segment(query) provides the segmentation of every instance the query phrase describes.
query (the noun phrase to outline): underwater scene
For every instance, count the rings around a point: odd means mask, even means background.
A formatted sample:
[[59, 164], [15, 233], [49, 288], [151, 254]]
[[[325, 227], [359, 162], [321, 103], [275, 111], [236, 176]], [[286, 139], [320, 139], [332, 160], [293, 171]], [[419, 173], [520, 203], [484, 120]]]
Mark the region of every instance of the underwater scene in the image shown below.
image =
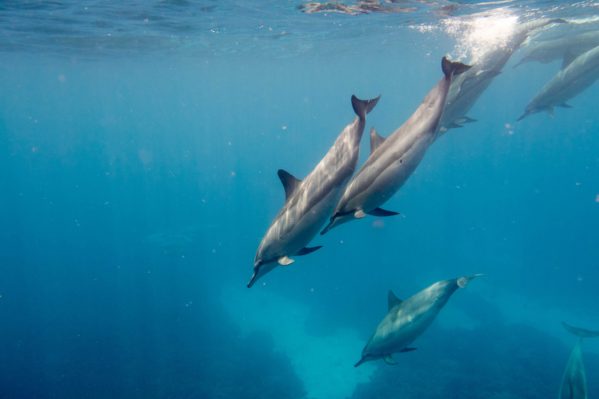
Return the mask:
[[6, 1], [0, 2], [0, 398], [227, 398], [354, 399], [372, 398], [599, 399], [599, 84], [599, 3], [542, 1], [307, 0]]

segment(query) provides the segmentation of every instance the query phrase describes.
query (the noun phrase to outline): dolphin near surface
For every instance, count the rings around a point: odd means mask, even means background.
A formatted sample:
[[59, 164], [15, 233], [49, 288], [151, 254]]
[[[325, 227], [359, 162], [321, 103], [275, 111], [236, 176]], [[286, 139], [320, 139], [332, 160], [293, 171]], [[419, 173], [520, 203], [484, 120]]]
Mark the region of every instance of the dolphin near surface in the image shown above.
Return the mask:
[[268, 229], [259, 246], [254, 261], [253, 274], [248, 284], [250, 288], [258, 279], [279, 265], [285, 266], [294, 262], [291, 256], [308, 254], [320, 248], [320, 246], [310, 248], [306, 246], [318, 232], [332, 211], [347, 183], [355, 170], [359, 155], [359, 148], [364, 129], [366, 116], [377, 104], [379, 97], [371, 100], [361, 100], [352, 95], [351, 101], [356, 118], [345, 127], [324, 157], [303, 181], [296, 178], [284, 170], [279, 170], [278, 175], [285, 189], [286, 202]]
[[560, 59], [562, 60], [562, 69], [568, 65], [579, 55], [599, 45], [599, 31], [590, 31], [572, 35], [568, 35], [548, 40], [533, 41], [524, 49], [524, 54], [514, 68], [529, 62], [533, 62], [548, 63]]
[[518, 119], [519, 121], [532, 114], [543, 111], [553, 114], [555, 107], [561, 107], [568, 108], [572, 107], [566, 102], [578, 95], [594, 83], [599, 77], [599, 46], [598, 46], [578, 56], [569, 64], [555, 75], [527, 105], [525, 111]]
[[586, 376], [582, 355], [582, 351], [581, 347], [583, 338], [595, 337], [599, 337], [599, 331], [593, 331], [571, 326], [566, 323], [562, 322], [562, 324], [567, 331], [579, 337], [578, 341], [574, 347], [569, 357], [562, 379], [559, 396], [560, 399], [588, 399]]
[[513, 54], [531, 34], [541, 29], [556, 23], [566, 23], [561, 19], [552, 19], [542, 18], [518, 24], [501, 45], [494, 46], [488, 49], [479, 57], [471, 62], [472, 68], [454, 79], [448, 93], [446, 106], [440, 122], [440, 134], [450, 129], [462, 127], [466, 123], [475, 122], [467, 114], [482, 94], [500, 73]]
[[442, 68], [444, 76], [433, 89], [429, 92], [420, 105], [407, 121], [387, 138], [383, 139], [375, 131], [371, 131], [371, 154], [363, 166], [348, 184], [330, 219], [330, 222], [320, 234], [324, 234], [334, 227], [351, 220], [362, 218], [368, 214], [378, 216], [389, 216], [397, 214], [380, 208], [403, 184], [419, 164], [430, 145], [434, 141], [439, 121], [442, 115], [448, 90], [454, 76], [465, 71], [470, 67], [458, 62], [451, 62], [445, 56], [442, 60]]
[[388, 294], [388, 313], [379, 324], [371, 337], [363, 349], [361, 358], [353, 367], [357, 367], [365, 362], [379, 359], [383, 359], [388, 364], [396, 364], [391, 355], [400, 352], [408, 352], [416, 349], [409, 346], [412, 342], [428, 328], [456, 290], [463, 288], [473, 279], [483, 275], [475, 273], [475, 275], [440, 281], [433, 284], [404, 301], [397, 298], [390, 290]]

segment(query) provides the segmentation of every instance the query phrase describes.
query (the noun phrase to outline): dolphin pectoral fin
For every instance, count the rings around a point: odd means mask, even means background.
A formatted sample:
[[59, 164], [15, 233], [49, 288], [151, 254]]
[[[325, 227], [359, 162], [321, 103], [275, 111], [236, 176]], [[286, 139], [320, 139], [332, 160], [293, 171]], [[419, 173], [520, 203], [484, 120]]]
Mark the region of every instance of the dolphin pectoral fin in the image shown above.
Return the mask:
[[293, 263], [295, 261], [287, 256], [283, 256], [277, 260], [278, 264], [282, 266], [287, 266]]
[[402, 303], [402, 300], [397, 297], [390, 289], [388, 292], [388, 310], [390, 310], [394, 307]]
[[280, 168], [277, 172], [285, 191], [286, 199], [287, 200], [292, 196], [300, 185], [302, 181], [298, 179], [292, 175], [288, 172]]
[[397, 363], [394, 358], [390, 355], [387, 355], [383, 357], [383, 361], [384, 360], [386, 364], [391, 365], [397, 365]]
[[356, 219], [360, 219], [365, 217], [366, 215], [366, 213], [361, 209], [358, 210], [354, 212], [354, 216]]
[[448, 129], [462, 128], [464, 126], [455, 122], [453, 122], [449, 124]]
[[405, 352], [409, 352], [417, 350], [417, 348], [413, 347], [406, 347], [399, 351], [403, 353]]
[[397, 212], [385, 210], [379, 207], [367, 212], [367, 214], [374, 216], [383, 217], [394, 216], [399, 214], [399, 212]]
[[566, 103], [561, 103], [563, 104], [559, 104], [559, 107], [566, 108], [573, 108], [572, 106]]
[[599, 337], [599, 331], [590, 330], [573, 326], [566, 323], [562, 321], [562, 326], [569, 332], [579, 337], [580, 338]]
[[327, 225], [320, 233], [320, 235], [324, 235], [325, 234], [330, 230], [331, 230], [334, 224], [335, 220], [334, 216]]
[[351, 100], [352, 106], [355, 113], [360, 119], [365, 119], [366, 115], [374, 108], [380, 99], [380, 95], [373, 99], [367, 100], [363, 100], [359, 99], [354, 95], [352, 95]]
[[323, 247], [321, 246], [316, 246], [314, 247], [305, 247], [300, 250], [296, 255], [301, 256], [309, 254]]
[[458, 118], [453, 122], [460, 125], [461, 128], [463, 124], [469, 123], [477, 122], [477, 120], [473, 118], [467, 116], [463, 116]]

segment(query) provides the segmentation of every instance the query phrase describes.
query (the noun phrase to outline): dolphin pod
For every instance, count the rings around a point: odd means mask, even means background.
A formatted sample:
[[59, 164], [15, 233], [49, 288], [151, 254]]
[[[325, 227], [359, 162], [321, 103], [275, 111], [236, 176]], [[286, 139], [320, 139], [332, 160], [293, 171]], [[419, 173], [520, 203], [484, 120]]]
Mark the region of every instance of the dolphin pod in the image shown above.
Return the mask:
[[361, 359], [353, 366], [356, 367], [368, 361], [382, 359], [388, 364], [396, 363], [391, 356], [395, 353], [412, 351], [416, 349], [409, 346], [412, 342], [428, 328], [453, 294], [460, 288], [464, 288], [473, 279], [482, 275], [478, 274], [469, 276], [440, 281], [433, 284], [404, 301], [397, 298], [390, 290], [388, 294], [388, 313], [378, 325], [373, 334], [363, 349]]
[[556, 23], [565, 23], [563, 19], [548, 19], [544, 18], [521, 24], [507, 37], [505, 45], [489, 47], [480, 57], [472, 62], [472, 68], [454, 80], [448, 93], [446, 107], [440, 122], [440, 132], [442, 133], [450, 129], [462, 127], [466, 123], [474, 122], [476, 120], [466, 115], [482, 94], [489, 86], [496, 76], [498, 76], [513, 54], [531, 34], [537, 32], [541, 29]]
[[286, 202], [268, 229], [259, 246], [255, 257], [253, 274], [248, 284], [250, 288], [259, 278], [275, 268], [277, 264], [283, 266], [293, 263], [291, 256], [310, 254], [321, 247], [307, 247], [307, 245], [317, 233], [330, 214], [347, 182], [353, 173], [358, 160], [360, 142], [364, 129], [366, 116], [376, 105], [379, 98], [365, 101], [352, 96], [351, 101], [356, 116], [354, 120], [345, 127], [325, 156], [308, 176], [302, 181], [282, 169], [277, 172], [285, 190]]
[[329, 223], [320, 234], [324, 234], [337, 225], [356, 219], [362, 218], [367, 215], [386, 216], [396, 215], [397, 213], [380, 208], [405, 182], [416, 168], [435, 138], [439, 122], [445, 106], [445, 102], [453, 77], [458, 75], [468, 70], [470, 66], [457, 62], [450, 62], [445, 56], [442, 60], [442, 69], [444, 76], [426, 96], [419, 106], [409, 119], [385, 140], [374, 131], [371, 132], [371, 153], [366, 162], [349, 183], [331, 218]]
[[599, 337], [599, 331], [595, 331], [587, 330], [582, 328], [574, 327], [562, 321], [563, 327], [569, 332], [579, 337], [579, 338], [570, 355], [562, 378], [562, 382], [560, 388], [559, 399], [588, 399], [587, 389], [586, 375], [582, 356], [582, 338]]
[[567, 101], [579, 94], [595, 82], [599, 77], [599, 45], [577, 57], [555, 75], [530, 102], [526, 107], [524, 114], [517, 119], [519, 121], [532, 114], [537, 112], [546, 111], [552, 114], [555, 107], [560, 107], [571, 108]]

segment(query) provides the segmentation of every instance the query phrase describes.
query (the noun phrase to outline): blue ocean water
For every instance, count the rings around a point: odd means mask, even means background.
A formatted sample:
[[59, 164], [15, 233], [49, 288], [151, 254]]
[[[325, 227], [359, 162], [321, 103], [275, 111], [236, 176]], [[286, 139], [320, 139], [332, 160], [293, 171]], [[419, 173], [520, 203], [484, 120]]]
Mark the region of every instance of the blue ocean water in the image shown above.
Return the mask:
[[[99, 1], [2, 1], [0, 9], [0, 398], [465, 398], [520, 399], [557, 397], [569, 352], [578, 339], [562, 329], [561, 322], [599, 330], [599, 238], [599, 121], [597, 113], [598, 86], [592, 85], [552, 115], [540, 112], [516, 123], [527, 104], [560, 69], [560, 61], [527, 64], [513, 68], [531, 42], [521, 46], [467, 114], [478, 121], [448, 131], [434, 143], [413, 175], [385, 207], [402, 213], [389, 219], [370, 217], [341, 226], [312, 241], [323, 248], [261, 278], [252, 289], [246, 288], [258, 243], [285, 200], [276, 172], [280, 167], [300, 177], [307, 175], [331, 146], [341, 129], [354, 118], [349, 97], [382, 97], [366, 123], [386, 136], [402, 125], [441, 76], [440, 59], [446, 54], [469, 63], [478, 53], [501, 45], [501, 38], [525, 19], [564, 18], [569, 23], [542, 32], [550, 39], [599, 29], [599, 7], [593, 2], [502, 1], [498, 2], [381, 2], [383, 11], [307, 13], [303, 1], [130, 1], [122, 3]], [[434, 323], [414, 344], [416, 351], [396, 355], [396, 367], [380, 361], [353, 367], [374, 328], [386, 313], [388, 289], [404, 299], [436, 281], [476, 273], [486, 274], [455, 294]], [[599, 341], [586, 338], [583, 348], [590, 397], [599, 397]], [[360, 164], [369, 156], [368, 133], [363, 134]]]

